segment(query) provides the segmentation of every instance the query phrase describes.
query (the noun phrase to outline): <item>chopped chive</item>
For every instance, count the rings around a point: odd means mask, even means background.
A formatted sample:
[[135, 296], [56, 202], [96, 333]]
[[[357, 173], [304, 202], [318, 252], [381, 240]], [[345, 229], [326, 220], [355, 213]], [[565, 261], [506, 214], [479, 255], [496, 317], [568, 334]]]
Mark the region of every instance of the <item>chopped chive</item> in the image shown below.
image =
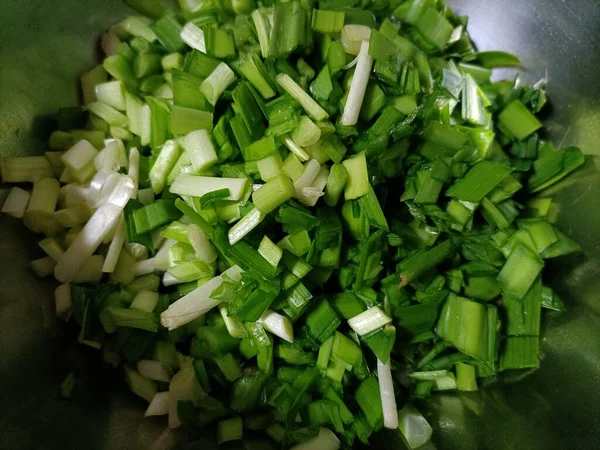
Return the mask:
[[284, 175], [278, 175], [253, 193], [252, 197], [256, 208], [264, 214], [267, 214], [275, 209], [290, 199], [291, 199], [295, 192], [294, 186], [289, 178]]

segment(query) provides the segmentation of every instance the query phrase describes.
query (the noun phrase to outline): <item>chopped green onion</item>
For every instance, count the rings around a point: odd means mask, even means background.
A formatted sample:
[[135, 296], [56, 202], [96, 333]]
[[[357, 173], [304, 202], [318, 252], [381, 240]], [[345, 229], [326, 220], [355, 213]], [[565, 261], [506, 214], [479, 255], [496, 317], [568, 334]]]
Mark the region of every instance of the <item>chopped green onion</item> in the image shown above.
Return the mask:
[[495, 307], [478, 303], [452, 294], [446, 301], [442, 309], [436, 330], [438, 335], [457, 348], [461, 352], [480, 360], [485, 361], [493, 360], [496, 356], [492, 353], [495, 346], [495, 337], [497, 322], [497, 311]]
[[398, 428], [398, 412], [396, 408], [395, 394], [394, 389], [390, 363], [385, 364], [378, 360], [377, 361], [377, 374], [379, 382], [381, 405], [382, 403], [383, 419], [383, 424], [385, 428], [392, 429]]
[[30, 199], [30, 193], [21, 189], [17, 187], [13, 187], [10, 191], [2, 207], [1, 212], [5, 213], [13, 217], [18, 218], [22, 218], [24, 214]]
[[356, 400], [360, 408], [364, 413], [371, 428], [375, 430], [379, 429], [383, 424], [383, 412], [379, 384], [375, 377], [368, 377], [361, 383], [355, 393]]
[[194, 132], [196, 130], [211, 130], [213, 125], [213, 114], [210, 112], [176, 106], [172, 106], [171, 111], [171, 130], [174, 135], [182, 135]]
[[403, 441], [410, 450], [414, 450], [423, 446], [431, 439], [433, 430], [427, 421], [423, 416], [412, 404], [407, 403], [401, 411], [398, 412], [399, 430]]
[[341, 120], [341, 124], [345, 126], [356, 125], [361, 110], [373, 63], [373, 60], [369, 53], [369, 41], [363, 41], [360, 46], [360, 50], [358, 54], [356, 67], [348, 93], [348, 97], [346, 102]]
[[312, 23], [311, 25], [313, 30], [322, 33], [336, 33], [341, 31], [344, 26], [344, 22], [345, 16], [344, 12], [313, 9], [312, 19]]
[[519, 100], [515, 100], [510, 104], [499, 114], [498, 119], [501, 129], [517, 139], [522, 140], [526, 138], [541, 127], [542, 125], [527, 109]]
[[336, 331], [334, 335], [334, 340], [332, 350], [332, 358], [336, 358], [351, 366], [356, 367], [362, 362], [362, 353], [359, 346], [353, 341], [341, 333]]
[[229, 200], [240, 200], [247, 186], [247, 178], [223, 178], [198, 176], [182, 174], [177, 177], [170, 188], [170, 192], [184, 196], [201, 197], [211, 192], [223, 189], [229, 189], [230, 195], [224, 199]]
[[456, 382], [458, 390], [463, 391], [477, 391], [476, 371], [474, 366], [463, 363], [457, 363], [455, 367], [456, 371]]
[[215, 70], [201, 83], [200, 90], [204, 95], [210, 104], [214, 106], [221, 95], [236, 79], [235, 73], [230, 69], [228, 65], [224, 63], [220, 63]]
[[265, 184], [259, 189], [253, 193], [252, 198], [257, 209], [264, 214], [267, 214], [275, 209], [290, 199], [291, 199], [295, 192], [294, 186], [289, 178], [284, 175], [279, 175]]
[[182, 29], [180, 33], [180, 37], [187, 45], [196, 50], [202, 53], [206, 53], [206, 46], [204, 33], [202, 29], [201, 29], [192, 22], [188, 22]]
[[254, 208], [249, 212], [229, 230], [228, 235], [229, 243], [232, 245], [236, 243], [242, 239], [255, 228], [258, 226], [265, 217], [266, 213], [263, 212], [256, 208]]
[[217, 436], [217, 440], [218, 444], [230, 441], [241, 440], [243, 435], [242, 419], [239, 417], [235, 417], [233, 418], [221, 421], [218, 423]]
[[262, 314], [258, 320], [258, 323], [262, 325], [266, 330], [288, 342], [293, 343], [294, 339], [293, 327], [290, 321], [285, 317], [271, 310], [267, 309]]
[[365, 153], [361, 152], [357, 156], [344, 160], [342, 164], [346, 170], [348, 178], [344, 190], [344, 195], [346, 200], [352, 200], [363, 196], [369, 193], [370, 189]]
[[530, 336], [516, 337], [510, 336], [506, 338], [500, 360], [500, 370], [524, 369], [529, 368], [535, 368], [539, 367], [540, 359], [539, 351], [540, 341], [537, 336]]
[[326, 111], [322, 108], [291, 78], [286, 74], [279, 74], [276, 78], [277, 83], [292, 97], [295, 99], [314, 120], [319, 121], [327, 119], [329, 116]]
[[306, 318], [306, 322], [309, 335], [319, 343], [325, 343], [342, 322], [326, 300], [322, 300], [319, 304]]
[[392, 319], [385, 312], [378, 307], [375, 306], [348, 320], [348, 323], [353, 330], [360, 336], [364, 336], [392, 322]]
[[455, 183], [446, 191], [446, 195], [464, 201], [478, 203], [496, 187], [512, 170], [510, 167], [497, 163], [489, 161], [482, 161], [469, 170], [466, 175]]
[[258, 251], [273, 267], [277, 267], [283, 255], [283, 251], [265, 235], [262, 240], [259, 246]]

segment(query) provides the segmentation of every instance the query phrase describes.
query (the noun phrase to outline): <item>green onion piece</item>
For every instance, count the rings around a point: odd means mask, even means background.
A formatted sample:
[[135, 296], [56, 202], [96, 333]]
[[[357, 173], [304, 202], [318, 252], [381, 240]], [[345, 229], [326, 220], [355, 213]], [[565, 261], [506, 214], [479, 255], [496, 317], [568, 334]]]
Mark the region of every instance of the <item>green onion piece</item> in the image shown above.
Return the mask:
[[24, 214], [28, 204], [30, 197], [29, 192], [23, 190], [17, 187], [13, 187], [10, 191], [2, 207], [1, 212], [9, 215], [16, 218], [22, 218]]
[[408, 448], [412, 450], [422, 447], [430, 440], [433, 432], [432, 428], [423, 416], [412, 404], [408, 403], [402, 410], [398, 412], [399, 429], [401, 438]]
[[260, 324], [251, 322], [245, 324], [249, 334], [249, 336], [258, 350], [257, 361], [258, 367], [263, 371], [268, 374], [273, 372], [273, 339], [268, 335]]
[[264, 385], [267, 380], [267, 376], [263, 373], [257, 373], [259, 374], [242, 377], [236, 381], [232, 389], [232, 401], [231, 406], [234, 411], [242, 412], [254, 409], [260, 406], [261, 401], [260, 400]]
[[544, 266], [543, 261], [534, 253], [523, 245], [519, 245], [512, 252], [498, 276], [498, 280], [502, 287], [502, 291], [505, 296], [510, 296], [518, 299], [522, 299], [535, 281]]
[[475, 366], [463, 363], [458, 363], [455, 365], [456, 375], [456, 381], [457, 387], [459, 391], [477, 391], [476, 373]]
[[279, 74], [276, 78], [277, 83], [293, 98], [295, 99], [314, 120], [319, 121], [327, 119], [329, 116], [326, 111], [317, 104], [295, 81], [286, 74]]
[[292, 450], [336, 450], [340, 448], [341, 444], [339, 440], [335, 434], [330, 429], [324, 427], [320, 427], [318, 433], [317, 437], [298, 444], [292, 447]]
[[293, 327], [290, 321], [285, 317], [271, 310], [267, 309], [263, 313], [258, 320], [258, 323], [262, 325], [266, 330], [286, 341], [293, 344], [294, 338]]
[[182, 107], [204, 110], [210, 108], [207, 104], [207, 100], [200, 91], [200, 87], [203, 81], [203, 78], [198, 77], [193, 74], [182, 71], [183, 70], [173, 69], [171, 73], [172, 75], [173, 101], [174, 105]]
[[143, 311], [139, 311], [132, 309], [128, 309], [115, 306], [108, 306], [107, 309], [115, 324], [120, 327], [130, 327], [155, 332], [158, 330], [158, 323], [156, 315], [150, 312]]
[[324, 101], [328, 100], [333, 91], [333, 86], [331, 77], [327, 64], [321, 70], [318, 75], [315, 79], [310, 86], [310, 92], [317, 100]]
[[585, 162], [585, 158], [580, 149], [575, 147], [568, 148], [544, 155], [534, 162], [534, 173], [529, 180], [529, 188], [531, 192], [538, 192], [559, 181], [579, 167]]
[[273, 267], [277, 267], [283, 255], [283, 251], [265, 235], [261, 241], [259, 246], [258, 251]]
[[305, 30], [307, 17], [303, 9], [298, 1], [290, 1], [292, 2], [275, 4], [273, 10], [272, 22], [272, 27], [270, 31], [268, 53], [268, 57], [283, 57], [294, 51], [299, 45], [303, 45], [303, 37]]
[[332, 336], [325, 340], [319, 348], [317, 361], [316, 363], [316, 367], [323, 372], [327, 370], [330, 358], [333, 345], [334, 337]]
[[196, 173], [198, 173], [212, 166], [218, 159], [211, 139], [207, 131], [203, 129], [189, 133], [183, 140], [183, 147], [188, 155], [193, 168]]
[[362, 353], [360, 347], [353, 341], [344, 335], [336, 331], [334, 335], [334, 340], [332, 350], [332, 357], [342, 361], [348, 365], [356, 367], [362, 362]]
[[511, 168], [495, 162], [487, 161], [482, 161], [469, 170], [466, 175], [455, 183], [446, 191], [446, 195], [464, 201], [478, 203], [498, 185], [512, 170]]
[[227, 30], [211, 26], [204, 26], [203, 28], [206, 51], [207, 54], [216, 58], [223, 59], [235, 57], [236, 53], [235, 41], [232, 33]]
[[344, 25], [345, 14], [343, 12], [313, 9], [312, 20], [311, 26], [313, 30], [322, 33], [336, 33], [341, 31]]
[[306, 318], [306, 322], [309, 335], [319, 343], [324, 343], [333, 333], [342, 322], [326, 300], [322, 300], [319, 304]]
[[296, 207], [285, 204], [278, 209], [276, 217], [277, 222], [291, 226], [297, 229], [309, 231], [311, 230], [320, 224], [320, 220], [312, 215]]
[[377, 378], [373, 377], [367, 377], [359, 386], [355, 393], [356, 400], [360, 408], [366, 416], [368, 422], [372, 429], [377, 430], [383, 426], [383, 411]]
[[362, 337], [362, 341], [371, 349], [378, 359], [378, 360], [387, 364], [389, 361], [391, 352], [395, 343], [396, 333], [396, 328], [392, 325], [386, 325], [381, 329], [376, 331], [368, 335]]
[[501, 129], [517, 139], [522, 140], [526, 138], [534, 132], [543, 126], [542, 125], [519, 100], [515, 100], [504, 109], [498, 116], [498, 122]]
[[478, 52], [474, 54], [477, 60], [482, 66], [488, 69], [494, 69], [498, 67], [515, 67], [521, 65], [521, 60], [514, 55], [505, 52], [493, 51], [486, 52]]
[[268, 99], [273, 97], [277, 94], [275, 93], [273, 83], [263, 63], [256, 54], [253, 53], [248, 55], [243, 63], [239, 66], [239, 70], [244, 77], [259, 91], [263, 98]]
[[495, 348], [495, 337], [497, 322], [497, 310], [492, 306], [479, 303], [454, 295], [450, 295], [443, 306], [436, 329], [437, 334], [459, 350], [459, 351], [482, 361], [489, 361], [494, 359], [495, 355], [491, 353], [490, 349]]
[[207, 48], [205, 40], [205, 36], [203, 30], [201, 29], [192, 22], [188, 22], [183, 28], [180, 34], [181, 39], [189, 46], [199, 52], [203, 53], [207, 53]]
[[164, 188], [166, 184], [168, 175], [176, 164], [181, 154], [182, 150], [176, 141], [167, 141], [163, 146], [155, 162], [150, 171], [149, 176], [153, 192], [158, 195]]
[[200, 90], [211, 105], [215, 106], [218, 99], [222, 94], [236, 79], [235, 73], [230, 69], [228, 65], [224, 63], [220, 63], [215, 70], [201, 83]]
[[514, 337], [510, 336], [505, 339], [504, 347], [500, 357], [500, 370], [524, 369], [529, 368], [535, 368], [539, 367], [540, 359], [539, 351], [540, 341], [538, 336], [532, 336]]
[[315, 357], [313, 353], [305, 352], [297, 345], [287, 344], [279, 344], [275, 350], [275, 355], [279, 358], [283, 359], [287, 364], [296, 365], [313, 365], [315, 362]]
[[124, 365], [126, 381], [132, 392], [150, 403], [157, 392], [156, 382], [145, 378], [134, 369], [126, 365]]
[[159, 296], [156, 292], [142, 290], [135, 297], [131, 303], [130, 308], [135, 310], [147, 312], [153, 312], [158, 304]]
[[96, 96], [99, 102], [107, 105], [119, 111], [125, 111], [126, 109], [125, 92], [123, 83], [117, 80], [96, 85]]
[[299, 58], [296, 64], [296, 66], [301, 75], [305, 77], [307, 80], [311, 80], [315, 77], [316, 73], [312, 67], [302, 58]]
[[309, 250], [311, 246], [311, 241], [307, 231], [302, 229], [301, 231], [285, 236], [277, 245], [281, 248], [288, 251], [293, 254], [300, 257], [306, 254]]
[[138, 81], [136, 77], [133, 73], [132, 67], [130, 63], [126, 58], [119, 54], [115, 54], [106, 58], [103, 63], [103, 68], [113, 77], [117, 80], [122, 81], [126, 88], [131, 90], [136, 89], [138, 85]]
[[331, 425], [337, 432], [342, 433], [344, 429], [341, 419], [339, 406], [334, 402], [327, 400], [320, 400], [318, 401], [314, 401], [308, 404], [306, 412], [309, 423], [314, 426]]
[[295, 193], [294, 186], [289, 178], [284, 175], [278, 175], [253, 193], [253, 201], [257, 209], [264, 214], [268, 214], [293, 197]]
[[52, 166], [46, 157], [42, 156], [34, 156], [30, 157], [6, 158], [0, 159], [0, 170], [3, 182], [9, 183], [30, 182], [34, 183], [53, 176]]
[[346, 200], [356, 199], [369, 193], [370, 189], [365, 153], [363, 152], [349, 159], [344, 160], [342, 163], [347, 172], [348, 176], [347, 182], [344, 189], [344, 195]]
[[428, 270], [438, 265], [451, 255], [454, 250], [454, 245], [450, 239], [428, 250], [423, 250], [418, 252], [404, 260], [399, 265], [401, 272], [400, 276], [401, 282], [400, 286], [402, 287], [416, 279]]
[[241, 377], [242, 373], [239, 360], [231, 353], [226, 353], [215, 357], [215, 362], [227, 380], [228, 381], [232, 382]]
[[230, 441], [241, 440], [243, 435], [243, 428], [242, 419], [239, 417], [235, 417], [233, 418], [221, 421], [218, 423], [217, 434], [217, 443], [220, 444]]
[[268, 136], [256, 141], [242, 149], [242, 154], [245, 161], [257, 161], [262, 159], [274, 153], [277, 149], [274, 138], [272, 136]]
[[369, 41], [363, 41], [360, 46], [360, 50], [358, 54], [356, 67], [349, 91], [347, 100], [345, 104], [340, 124], [344, 126], [356, 125], [361, 110], [373, 63], [373, 60], [369, 53]]
[[[286, 316], [293, 322], [297, 321], [307, 310], [313, 297], [303, 283], [298, 281], [290, 288], [285, 293], [285, 299], [286, 305], [283, 310]], [[284, 256], [285, 258], [285, 251]]]
[[196, 260], [190, 261], [180, 261], [166, 272], [181, 282], [185, 283], [207, 277], [212, 278], [214, 275], [214, 269], [209, 264]]
[[331, 168], [327, 183], [325, 190], [325, 197], [324, 197], [326, 204], [333, 207], [337, 205], [347, 182], [348, 177], [348, 173], [343, 164], [334, 164]]
[[491, 69], [502, 67], [513, 67], [518, 66], [522, 63], [519, 58], [512, 54], [500, 51], [487, 51], [483, 52], [479, 52], [475, 54], [476, 59], [482, 66], [486, 68]]
[[360, 206], [364, 211], [369, 220], [369, 223], [373, 226], [385, 230], [389, 230], [388, 224], [380, 204], [375, 193], [371, 187], [370, 192], [365, 195], [359, 199]]
[[435, 7], [428, 7], [418, 19], [414, 25], [416, 28], [425, 39], [430, 42], [436, 47], [441, 50], [445, 48], [453, 30], [453, 26], [451, 24], [441, 13], [437, 11]]
[[486, 121], [486, 113], [484, 105], [479, 93], [479, 89], [477, 84], [469, 74], [464, 79], [461, 100], [462, 108], [461, 115], [464, 120], [474, 125], [485, 125]]
[[56, 180], [52, 178], [47, 178], [35, 183], [25, 212], [23, 215], [23, 223], [32, 231], [38, 233], [44, 233], [50, 236], [56, 235], [60, 230], [62, 226], [54, 217], [55, 210], [60, 192], [60, 183]]
[[392, 322], [392, 319], [380, 308], [375, 306], [348, 320], [348, 323], [353, 330], [360, 336], [366, 335]]
[[319, 127], [312, 122], [309, 118], [305, 116], [301, 116], [298, 123], [297, 127], [292, 131], [291, 136], [294, 141], [298, 146], [303, 147], [307, 147], [316, 144], [319, 140], [321, 136], [321, 132]]
[[213, 125], [213, 114], [210, 112], [176, 106], [172, 106], [171, 113], [171, 130], [174, 135], [184, 135], [200, 129], [211, 130]]
[[177, 177], [170, 188], [170, 192], [176, 194], [183, 196], [202, 197], [208, 193], [224, 189], [228, 189], [230, 193], [229, 197], [224, 198], [227, 200], [233, 200], [237, 201], [241, 199], [246, 189], [248, 180], [245, 178], [209, 177], [182, 174]]
[[581, 252], [581, 246], [577, 243], [569, 238], [558, 230], [555, 230], [558, 238], [558, 241], [543, 250], [540, 256], [545, 259], [550, 258], [567, 255], [572, 253]]
[[170, 14], [166, 14], [154, 23], [150, 27], [156, 36], [158, 40], [165, 48], [168, 52], [173, 53], [183, 51], [185, 47], [183, 41], [180, 36], [183, 27], [181, 26], [174, 15]]
[[150, 76], [158, 73], [162, 67], [161, 64], [161, 59], [160, 55], [155, 54], [151, 53], [139, 53], [134, 57], [133, 64], [133, 74], [139, 79], [146, 78]]
[[135, 225], [136, 234], [141, 234], [154, 229], [171, 222], [177, 219], [181, 216], [181, 212], [177, 209], [172, 201], [168, 200], [158, 200], [148, 205], [146, 205], [138, 209], [133, 212], [133, 218]]
[[236, 243], [245, 237], [249, 233], [259, 225], [266, 216], [267, 215], [256, 208], [254, 208], [249, 212], [229, 230], [228, 235], [229, 243], [232, 245]]
[[548, 309], [555, 311], [562, 312], [566, 310], [564, 303], [560, 297], [550, 288], [546, 286], [542, 286], [542, 307]]

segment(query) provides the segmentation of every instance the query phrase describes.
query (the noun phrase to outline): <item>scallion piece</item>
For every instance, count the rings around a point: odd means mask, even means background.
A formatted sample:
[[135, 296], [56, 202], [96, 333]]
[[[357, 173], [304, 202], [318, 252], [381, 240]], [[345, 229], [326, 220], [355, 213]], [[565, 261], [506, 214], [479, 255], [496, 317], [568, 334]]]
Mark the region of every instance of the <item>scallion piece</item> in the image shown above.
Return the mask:
[[504, 109], [498, 116], [499, 124], [510, 136], [514, 136], [517, 140], [522, 140], [526, 138], [541, 127], [542, 125], [519, 100], [515, 100]]
[[265, 184], [259, 189], [253, 193], [252, 198], [256, 208], [263, 214], [267, 214], [273, 211], [287, 201], [292, 198], [295, 193], [294, 186], [289, 178], [284, 175], [279, 175]]
[[200, 87], [200, 90], [204, 95], [210, 104], [214, 106], [221, 95], [236, 79], [235, 73], [230, 69], [228, 65], [224, 63], [220, 63], [215, 69], [202, 83]]
[[279, 74], [276, 78], [277, 83], [292, 97], [295, 99], [314, 120], [319, 121], [327, 119], [329, 116], [326, 111], [307, 94], [295, 81], [286, 74]]

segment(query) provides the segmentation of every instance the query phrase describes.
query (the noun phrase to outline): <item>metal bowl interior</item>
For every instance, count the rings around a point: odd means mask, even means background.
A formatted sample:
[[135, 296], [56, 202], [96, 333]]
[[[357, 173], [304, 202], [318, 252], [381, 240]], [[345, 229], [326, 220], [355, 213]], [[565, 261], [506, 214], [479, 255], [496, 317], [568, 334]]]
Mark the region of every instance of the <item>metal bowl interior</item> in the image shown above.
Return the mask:
[[[597, 76], [600, 64], [600, 5], [597, 0], [528, 0], [448, 0], [459, 13], [469, 15], [471, 35], [481, 49], [503, 49], [521, 56], [525, 80], [534, 82], [547, 75], [552, 104], [548, 116], [547, 136], [558, 143], [579, 145], [588, 156], [585, 168], [545, 194], [553, 196], [560, 206], [559, 226], [584, 246], [584, 253], [552, 262], [545, 279], [567, 303], [568, 313], [561, 315], [545, 314], [542, 368], [526, 378], [468, 395], [448, 395], [433, 397], [427, 413], [436, 430], [434, 442], [439, 449], [509, 449], [595, 448], [600, 434], [600, 223], [600, 176], [594, 163], [600, 153], [600, 84]], [[71, 341], [72, 329], [56, 322], [52, 315], [52, 280], [38, 280], [28, 269], [29, 261], [39, 256], [35, 238], [19, 224], [4, 216], [0, 217], [0, 364], [0, 431], [2, 448], [18, 449], [91, 448], [167, 448], [176, 441], [172, 433], [164, 433], [165, 424], [159, 420], [143, 420], [143, 403], [128, 393], [120, 375], [102, 363], [97, 351], [77, 346]], [[59, 107], [77, 105], [76, 84], [78, 73], [94, 64], [97, 54], [95, 44], [98, 33], [131, 12], [120, 0], [63, 0], [59, 2], [3, 0], [0, 23], [0, 156], [36, 154], [44, 150], [50, 117]], [[72, 369], [78, 373], [80, 383], [73, 401], [62, 400], [58, 394], [61, 379]], [[372, 439], [381, 448], [404, 448], [392, 432]], [[215, 445], [208, 439], [197, 447], [211, 448]], [[0, 202], [6, 195], [9, 187], [1, 185]], [[498, 75], [513, 76], [508, 70]]]

